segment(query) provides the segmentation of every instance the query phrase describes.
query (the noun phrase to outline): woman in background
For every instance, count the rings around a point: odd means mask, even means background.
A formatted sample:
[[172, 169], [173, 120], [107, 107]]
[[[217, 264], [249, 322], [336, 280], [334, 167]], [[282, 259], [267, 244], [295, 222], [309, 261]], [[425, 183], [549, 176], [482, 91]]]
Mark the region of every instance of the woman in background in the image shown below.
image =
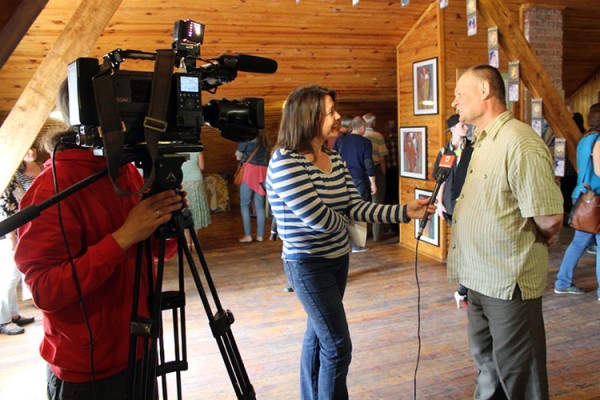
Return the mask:
[[[183, 177], [182, 184], [183, 188], [186, 193], [186, 197], [194, 222], [194, 229], [198, 230], [207, 226], [211, 223], [210, 209], [208, 204], [202, 171], [204, 170], [205, 165], [203, 152], [188, 153], [191, 158], [182, 164]], [[189, 233], [186, 229], [185, 234], [189, 248], [194, 247]]]
[[362, 200], [341, 157], [326, 145], [327, 140], [339, 134], [341, 116], [335, 111], [335, 92], [316, 85], [297, 88], [289, 95], [285, 103], [277, 144], [269, 164], [267, 182], [269, 201], [277, 221], [279, 235], [283, 242], [283, 265], [289, 280], [308, 317], [301, 354], [300, 399], [305, 400], [343, 400], [348, 398], [346, 379], [352, 355], [352, 345], [343, 303], [348, 274], [350, 246], [348, 227], [351, 220], [375, 223], [390, 223], [409, 222], [411, 218], [423, 218], [425, 211], [435, 213], [435, 205], [428, 206], [429, 199], [414, 200], [406, 205], [385, 205], [369, 203]]
[[[17, 283], [23, 278], [14, 261], [14, 253], [17, 243], [17, 236], [16, 231], [12, 231], [0, 239], [0, 245], [2, 256], [2, 264], [0, 268], [1, 305], [0, 312], [0, 333], [9, 335], [24, 334], [24, 326], [34, 322], [34, 317], [26, 318], [18, 314]], [[31, 147], [25, 155], [21, 164], [5, 190], [0, 197], [0, 219], [5, 219], [17, 213], [21, 199], [35, 178], [43, 169], [42, 163], [37, 160], [37, 151], [36, 147]], [[11, 328], [7, 327], [11, 322], [18, 326]]]
[[257, 228], [256, 235], [256, 239], [259, 243], [263, 241], [265, 222], [265, 201], [266, 193], [263, 184], [266, 178], [269, 148], [268, 138], [264, 131], [260, 131], [256, 138], [250, 141], [240, 143], [235, 154], [236, 158], [241, 162], [246, 163], [243, 174], [242, 183], [240, 186], [240, 205], [244, 231], [244, 235], [239, 241], [243, 243], [248, 243], [253, 241], [251, 234], [251, 210], [253, 201], [256, 214], [256, 221]]

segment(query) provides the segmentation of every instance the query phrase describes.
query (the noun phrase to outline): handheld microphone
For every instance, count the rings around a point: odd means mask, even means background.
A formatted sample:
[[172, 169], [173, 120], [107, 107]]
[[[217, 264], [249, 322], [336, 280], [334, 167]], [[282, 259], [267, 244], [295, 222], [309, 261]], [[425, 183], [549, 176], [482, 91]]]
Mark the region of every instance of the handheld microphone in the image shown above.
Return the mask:
[[223, 67], [233, 70], [247, 72], [271, 74], [277, 72], [278, 65], [276, 61], [272, 59], [263, 57], [255, 56], [239, 53], [231, 55], [225, 54], [219, 55], [218, 62], [222, 68]]
[[[434, 204], [438, 193], [442, 184], [445, 182], [449, 175], [453, 166], [456, 156], [452, 155], [444, 154], [441, 158], [435, 175], [436, 183], [434, 189], [430, 198], [429, 205]], [[417, 241], [421, 237], [428, 220], [429, 213], [426, 211], [423, 217], [420, 221], [420, 225], [417, 237]]]

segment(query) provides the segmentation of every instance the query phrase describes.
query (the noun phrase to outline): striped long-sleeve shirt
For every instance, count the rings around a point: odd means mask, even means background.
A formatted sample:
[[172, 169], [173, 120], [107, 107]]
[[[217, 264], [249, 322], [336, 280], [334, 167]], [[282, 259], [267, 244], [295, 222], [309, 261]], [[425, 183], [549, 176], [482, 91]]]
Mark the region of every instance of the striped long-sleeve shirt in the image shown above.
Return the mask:
[[295, 152], [279, 149], [274, 152], [269, 164], [267, 176], [267, 191], [270, 204], [277, 223], [278, 233], [283, 242], [283, 259], [297, 260], [317, 257], [336, 258], [346, 254], [350, 251], [348, 232], [347, 228], [350, 220], [378, 223], [400, 223], [402, 219], [403, 206], [373, 204], [362, 200], [343, 161], [336, 151], [329, 155], [332, 165], [331, 172], [322, 171], [303, 156]]

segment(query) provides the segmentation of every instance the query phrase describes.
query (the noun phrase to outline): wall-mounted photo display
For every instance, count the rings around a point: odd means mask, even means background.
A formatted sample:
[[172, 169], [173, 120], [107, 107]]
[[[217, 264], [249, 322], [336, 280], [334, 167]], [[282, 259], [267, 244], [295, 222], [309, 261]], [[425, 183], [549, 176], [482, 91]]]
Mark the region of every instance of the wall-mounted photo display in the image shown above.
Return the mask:
[[467, 32], [468, 36], [473, 36], [477, 34], [477, 16], [476, 12], [477, 12], [476, 0], [466, 0], [467, 27]]
[[488, 64], [496, 68], [499, 68], [499, 55], [498, 32], [498, 27], [489, 27], [488, 30]]
[[[423, 241], [439, 247], [440, 244], [439, 239], [440, 234], [439, 233], [440, 222], [439, 221], [440, 219], [436, 212], [436, 214], [432, 215], [431, 220], [427, 222], [420, 239]], [[428, 198], [432, 196], [432, 192], [426, 190], [415, 188], [415, 199], [421, 199]], [[414, 221], [415, 233], [415, 240], [418, 236], [420, 225], [420, 219], [415, 219]]]
[[437, 67], [437, 58], [433, 58], [426, 60], [413, 63], [413, 103], [414, 115], [438, 114], [438, 98]]
[[508, 65], [508, 100], [511, 102], [515, 102], [519, 100], [520, 78], [519, 65], [519, 61], [511, 61]]
[[425, 180], [426, 178], [427, 146], [426, 127], [400, 127], [399, 132], [400, 176]]
[[439, 3], [440, 9], [446, 8], [448, 5], [448, 0], [440, 0]]

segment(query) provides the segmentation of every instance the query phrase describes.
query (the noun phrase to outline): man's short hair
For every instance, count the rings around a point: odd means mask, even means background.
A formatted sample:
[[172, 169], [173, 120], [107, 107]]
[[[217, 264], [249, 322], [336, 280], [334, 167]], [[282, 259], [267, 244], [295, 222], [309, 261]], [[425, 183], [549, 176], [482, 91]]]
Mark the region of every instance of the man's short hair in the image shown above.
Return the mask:
[[506, 106], [506, 91], [503, 77], [500, 73], [495, 67], [485, 64], [481, 65], [474, 66], [468, 69], [467, 72], [471, 72], [480, 80], [489, 82], [491, 90], [491, 94], [499, 101]]
[[343, 116], [341, 120], [341, 126], [345, 128], [351, 128], [352, 118], [348, 116]]
[[363, 118], [367, 127], [374, 127], [376, 123], [376, 117], [375, 115], [371, 113], [368, 113], [364, 115], [363, 114]]
[[360, 129], [365, 127], [365, 122], [363, 118], [359, 116], [357, 116], [353, 118], [351, 122], [352, 131], [357, 131]]

